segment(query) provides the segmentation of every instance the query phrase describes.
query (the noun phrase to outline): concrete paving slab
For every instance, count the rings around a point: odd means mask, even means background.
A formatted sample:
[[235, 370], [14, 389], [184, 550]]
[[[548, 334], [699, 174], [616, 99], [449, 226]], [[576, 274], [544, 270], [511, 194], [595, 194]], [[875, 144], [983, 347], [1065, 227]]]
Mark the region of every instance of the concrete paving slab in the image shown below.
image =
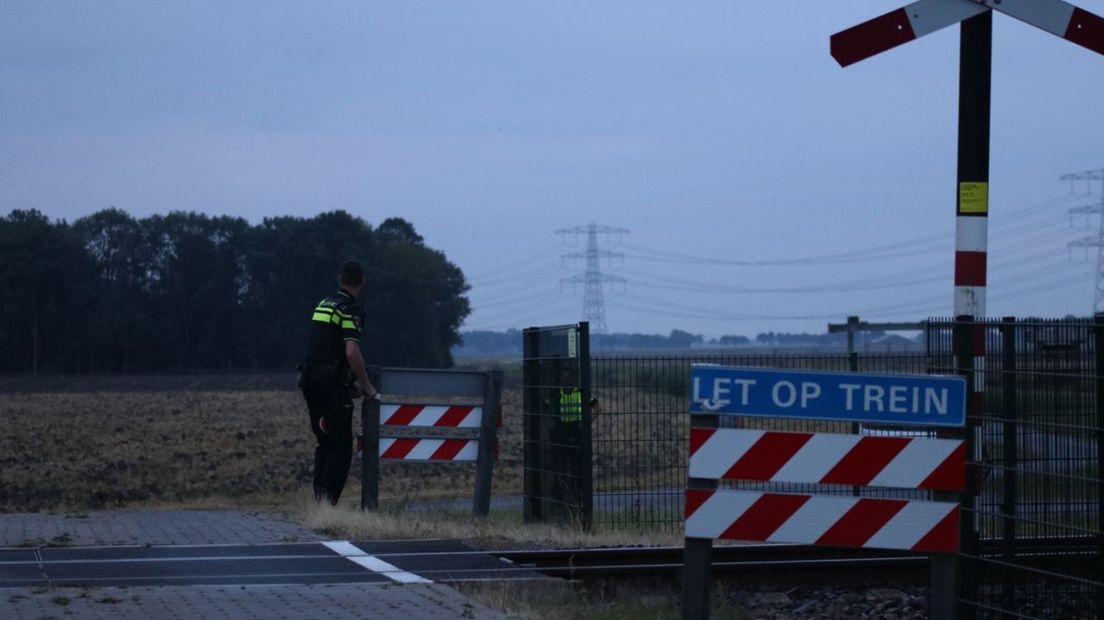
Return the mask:
[[212, 511], [138, 511], [130, 512], [99, 512], [76, 515], [28, 514], [0, 514], [0, 548], [0, 579], [0, 618], [130, 618], [146, 620], [157, 618], [250, 618], [312, 620], [352, 618], [459, 618], [500, 619], [506, 616], [469, 600], [443, 583], [397, 583], [400, 574], [422, 579], [404, 571], [396, 574], [372, 568], [377, 547], [400, 554], [434, 553], [435, 545], [456, 557], [473, 552], [456, 541], [384, 541], [367, 551], [337, 555], [332, 548], [348, 548], [349, 543], [329, 541], [315, 533], [271, 515]]
[[0, 547], [41, 546], [228, 544], [251, 544], [281, 542], [320, 541], [323, 537], [312, 531], [273, 515], [248, 512], [197, 510], [177, 511], [95, 511], [75, 514], [13, 513], [0, 514]]

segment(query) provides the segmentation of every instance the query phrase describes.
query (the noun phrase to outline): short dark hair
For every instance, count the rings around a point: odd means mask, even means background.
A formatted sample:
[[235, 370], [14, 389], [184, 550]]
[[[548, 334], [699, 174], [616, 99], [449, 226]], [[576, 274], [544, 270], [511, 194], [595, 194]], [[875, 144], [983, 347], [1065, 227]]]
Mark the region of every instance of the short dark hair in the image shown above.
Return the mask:
[[342, 265], [339, 278], [342, 285], [349, 286], [359, 286], [363, 283], [364, 277], [364, 266], [358, 261], [350, 259], [345, 261]]

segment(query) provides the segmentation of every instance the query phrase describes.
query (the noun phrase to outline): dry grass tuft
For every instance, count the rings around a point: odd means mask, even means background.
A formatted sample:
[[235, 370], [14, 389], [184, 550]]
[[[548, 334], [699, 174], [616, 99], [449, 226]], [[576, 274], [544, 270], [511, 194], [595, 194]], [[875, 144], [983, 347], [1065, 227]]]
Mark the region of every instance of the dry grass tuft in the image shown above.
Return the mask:
[[287, 515], [306, 527], [337, 538], [355, 540], [400, 539], [458, 539], [480, 548], [564, 548], [618, 546], [635, 546], [645, 542], [650, 545], [669, 545], [682, 544], [681, 534], [649, 534], [644, 538], [639, 532], [621, 531], [585, 531], [580, 528], [547, 524], [524, 524], [518, 511], [494, 511], [486, 518], [473, 517], [470, 512], [404, 510], [361, 511], [350, 503], [344, 503], [336, 507], [317, 503], [305, 496]]

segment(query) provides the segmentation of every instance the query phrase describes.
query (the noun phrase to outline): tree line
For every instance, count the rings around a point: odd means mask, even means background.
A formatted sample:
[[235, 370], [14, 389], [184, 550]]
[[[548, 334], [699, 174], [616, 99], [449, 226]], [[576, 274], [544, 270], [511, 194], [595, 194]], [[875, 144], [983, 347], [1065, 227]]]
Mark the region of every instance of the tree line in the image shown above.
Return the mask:
[[[723, 335], [718, 338], [707, 339], [701, 335], [675, 329], [668, 335], [631, 333], [591, 334], [591, 351], [602, 352], [723, 347], [785, 347], [844, 348], [846, 344], [846, 333], [813, 333], [763, 332], [756, 335], [754, 339], [741, 335]], [[504, 332], [484, 331], [461, 332], [462, 343], [453, 350], [456, 355], [470, 357], [504, 355], [522, 355], [523, 349], [522, 330], [510, 329]], [[860, 333], [860, 338], [864, 343], [886, 337], [886, 332], [875, 331]]]
[[[591, 351], [611, 352], [650, 349], [681, 349], [705, 346], [734, 346], [748, 344], [749, 340], [746, 336], [726, 335], [716, 339], [706, 340], [702, 335], [694, 334], [674, 328], [668, 335], [633, 333], [590, 334]], [[502, 355], [515, 354], [519, 356], [523, 354], [523, 340], [522, 331], [517, 329], [509, 329], [504, 332], [484, 331], [469, 331], [461, 333], [462, 343], [453, 350], [459, 356]]]
[[14, 210], [0, 221], [0, 372], [117, 373], [199, 371], [268, 371], [293, 369], [303, 354], [311, 310], [321, 298], [337, 289], [337, 273], [344, 258], [356, 258], [366, 265], [366, 283], [360, 298], [365, 314], [364, 355], [369, 364], [441, 368], [452, 366], [451, 347], [460, 342], [459, 326], [470, 312], [465, 276], [441, 252], [426, 246], [409, 221], [390, 217], [375, 227], [341, 210], [310, 217], [273, 217], [254, 225], [241, 218], [180, 212], [137, 219], [114, 207], [74, 221], [52, 221], [36, 210]]

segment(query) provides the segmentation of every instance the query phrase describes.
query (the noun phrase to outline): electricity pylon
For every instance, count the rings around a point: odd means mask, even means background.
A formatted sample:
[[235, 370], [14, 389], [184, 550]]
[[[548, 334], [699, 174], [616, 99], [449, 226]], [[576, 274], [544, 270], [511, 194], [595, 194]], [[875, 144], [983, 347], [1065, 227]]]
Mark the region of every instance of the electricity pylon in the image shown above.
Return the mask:
[[580, 226], [556, 230], [555, 234], [587, 234], [587, 251], [563, 254], [563, 258], [586, 258], [586, 268], [584, 273], [564, 278], [560, 282], [584, 285], [583, 318], [590, 323], [590, 334], [608, 334], [604, 303], [602, 284], [626, 282], [624, 278], [602, 273], [600, 269], [599, 258], [624, 258], [623, 254], [598, 249], [597, 233], [604, 233], [608, 236], [613, 234], [620, 235], [629, 233], [628, 229], [597, 225], [592, 223], [586, 226]]
[[[1097, 235], [1087, 237], [1068, 243], [1069, 248], [1079, 247], [1086, 248], [1093, 247], [1097, 248], [1097, 262], [1095, 280], [1095, 290], [1093, 308], [1094, 313], [1104, 312], [1104, 183], [1102, 183], [1101, 202], [1097, 204], [1073, 208], [1069, 210], [1071, 215], [1078, 214], [1083, 214], [1087, 217], [1094, 214], [1098, 215], [1099, 225]], [[1078, 173], [1074, 173], [1062, 175], [1060, 180], [1083, 181], [1090, 183], [1094, 181], [1104, 181], [1104, 170], [1095, 170]]]

